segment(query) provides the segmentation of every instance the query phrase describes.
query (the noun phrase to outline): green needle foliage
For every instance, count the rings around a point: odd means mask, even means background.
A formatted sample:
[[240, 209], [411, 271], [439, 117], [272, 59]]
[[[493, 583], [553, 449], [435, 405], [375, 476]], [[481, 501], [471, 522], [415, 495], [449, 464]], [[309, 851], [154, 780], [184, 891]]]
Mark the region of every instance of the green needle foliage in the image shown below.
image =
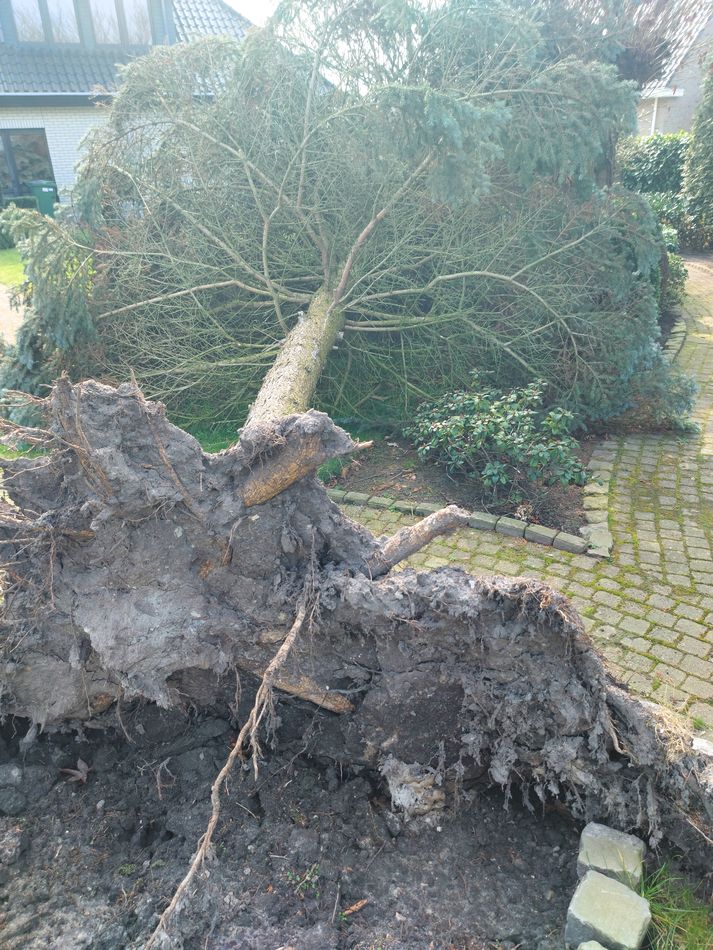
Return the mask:
[[94, 138], [71, 208], [53, 222], [27, 212], [8, 212], [10, 226], [27, 259], [34, 310], [0, 373], [0, 386], [36, 391], [60, 370], [124, 380], [133, 369], [147, 394], [164, 399], [178, 420], [196, 425], [242, 419], [266, 372], [319, 290], [339, 313], [340, 326], [314, 401], [339, 417], [407, 419], [418, 402], [467, 385], [473, 368], [507, 388], [543, 380], [544, 398], [573, 412], [580, 423], [620, 413], [631, 403], [632, 379], [644, 390], [649, 373], [662, 374], [653, 275], [662, 250], [654, 219], [640, 198], [605, 186], [617, 137], [633, 126], [635, 91], [610, 64], [578, 55], [578, 43], [554, 43], [553, 23], [536, 4], [473, 0], [303, 0], [283, 3], [266, 29], [253, 31], [241, 45], [222, 39], [156, 49], [127, 68], [104, 127]]

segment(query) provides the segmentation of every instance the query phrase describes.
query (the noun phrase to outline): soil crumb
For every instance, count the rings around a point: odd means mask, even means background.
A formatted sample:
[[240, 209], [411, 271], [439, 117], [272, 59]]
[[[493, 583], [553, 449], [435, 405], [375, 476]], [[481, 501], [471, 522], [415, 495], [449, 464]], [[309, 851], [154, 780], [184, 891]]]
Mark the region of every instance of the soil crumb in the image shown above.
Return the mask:
[[[251, 771], [238, 772], [230, 782], [212, 856], [191, 899], [174, 919], [169, 947], [268, 950], [287, 945], [299, 950], [336, 950], [340, 948], [452, 948], [456, 950], [552, 950], [561, 946], [566, 907], [576, 881], [577, 827], [571, 819], [554, 809], [530, 811], [515, 799], [507, 805], [500, 789], [465, 794], [457, 813], [444, 813], [428, 826], [410, 825], [389, 810], [389, 797], [372, 772], [343, 773], [332, 762], [310, 758], [309, 724], [303, 735], [281, 736], [255, 784]], [[229, 722], [217, 717], [186, 718], [148, 706], [123, 717], [131, 742], [118, 730], [86, 736], [63, 733], [41, 736], [24, 754], [18, 741], [25, 728], [5, 729], [0, 768], [0, 895], [0, 933], [5, 948], [73, 947], [99, 950], [142, 947], [184, 872], [208, 818], [210, 785], [236, 735]], [[77, 768], [78, 759], [89, 767], [86, 782], [71, 780]]]

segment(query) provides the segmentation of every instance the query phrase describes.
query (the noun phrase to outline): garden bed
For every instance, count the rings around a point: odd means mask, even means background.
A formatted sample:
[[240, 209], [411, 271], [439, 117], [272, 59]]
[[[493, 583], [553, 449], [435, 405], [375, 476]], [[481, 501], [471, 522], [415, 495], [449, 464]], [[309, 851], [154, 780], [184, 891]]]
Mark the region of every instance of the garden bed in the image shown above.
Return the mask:
[[[330, 487], [418, 503], [457, 504], [469, 510], [483, 510], [495, 514], [507, 514], [574, 534], [586, 523], [581, 486], [558, 486], [534, 490], [530, 498], [522, 502], [495, 498], [479, 479], [449, 475], [444, 468], [421, 460], [415, 450], [404, 440], [393, 438], [375, 439], [373, 446], [360, 452], [347, 461], [322, 470], [320, 474]], [[584, 465], [589, 461], [596, 440], [588, 439], [580, 443], [580, 458]]]

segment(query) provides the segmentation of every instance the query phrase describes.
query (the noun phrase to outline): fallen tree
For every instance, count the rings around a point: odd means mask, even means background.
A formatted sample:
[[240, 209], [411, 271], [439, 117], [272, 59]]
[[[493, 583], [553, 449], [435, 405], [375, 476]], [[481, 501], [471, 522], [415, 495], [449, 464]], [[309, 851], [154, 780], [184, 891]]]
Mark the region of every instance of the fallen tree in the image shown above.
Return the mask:
[[[6, 583], [2, 631], [2, 714], [25, 717], [44, 728], [101, 720], [114, 704], [139, 698], [170, 707], [223, 703], [235, 675], [251, 683], [271, 669], [259, 717], [236, 754], [258, 756], [281, 691], [320, 707], [322, 752], [339, 762], [375, 770], [387, 782], [393, 805], [413, 819], [455, 806], [460, 790], [479, 779], [520, 788], [529, 800], [562, 800], [576, 817], [605, 819], [644, 832], [655, 842], [667, 835], [696, 848], [711, 836], [711, 773], [683, 735], [676, 736], [655, 711], [612, 682], [566, 599], [530, 579], [486, 580], [450, 568], [433, 572], [393, 571], [400, 561], [435, 536], [464, 523], [464, 513], [448, 508], [387, 540], [377, 540], [331, 504], [313, 472], [324, 459], [350, 451], [353, 441], [323, 414], [312, 411], [279, 418], [269, 406], [244, 429], [233, 449], [207, 456], [192, 437], [168, 422], [161, 405], [146, 401], [134, 383], [113, 388], [91, 381], [73, 386], [63, 378], [48, 397], [46, 429], [12, 429], [14, 437], [45, 443], [51, 454], [2, 462], [6, 495], [0, 527]], [[272, 658], [291, 636], [276, 668]]]
[[334, 416], [404, 421], [417, 403], [469, 385], [473, 368], [505, 389], [543, 379], [548, 403], [564, 405], [582, 421], [618, 415], [631, 404], [632, 383], [657, 385], [650, 395], [675, 415], [687, 401], [657, 394], [669, 372], [661, 362], [655, 282], [663, 245], [655, 220], [639, 196], [609, 187], [616, 140], [634, 121], [635, 92], [611, 63], [617, 48], [606, 6], [590, 12], [598, 42], [565, 40], [562, 6], [426, 0], [365, 4], [342, 0], [282, 4], [269, 25], [238, 44], [219, 38], [155, 49], [129, 66], [84, 161], [72, 202], [54, 218], [10, 209], [6, 217], [26, 259], [28, 312], [16, 342], [0, 365], [0, 387], [42, 394], [60, 372], [123, 381], [134, 371], [145, 393], [166, 403], [175, 421], [194, 425], [244, 419], [270, 367], [295, 369], [295, 393]]

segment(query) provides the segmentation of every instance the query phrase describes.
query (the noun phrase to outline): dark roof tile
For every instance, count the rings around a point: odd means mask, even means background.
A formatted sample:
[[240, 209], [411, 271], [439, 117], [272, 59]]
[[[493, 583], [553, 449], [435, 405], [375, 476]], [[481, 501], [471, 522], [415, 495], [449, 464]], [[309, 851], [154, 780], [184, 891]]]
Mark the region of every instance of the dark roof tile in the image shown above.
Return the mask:
[[[77, 46], [10, 44], [2, 42], [0, 46], [0, 96], [35, 96], [90, 95], [98, 89], [114, 90], [117, 83], [117, 64], [122, 64], [147, 51], [145, 47], [98, 47], [93, 49]], [[183, 42], [207, 35], [229, 35], [242, 38], [252, 24], [221, 0], [174, 0], [174, 20], [177, 41]]]

